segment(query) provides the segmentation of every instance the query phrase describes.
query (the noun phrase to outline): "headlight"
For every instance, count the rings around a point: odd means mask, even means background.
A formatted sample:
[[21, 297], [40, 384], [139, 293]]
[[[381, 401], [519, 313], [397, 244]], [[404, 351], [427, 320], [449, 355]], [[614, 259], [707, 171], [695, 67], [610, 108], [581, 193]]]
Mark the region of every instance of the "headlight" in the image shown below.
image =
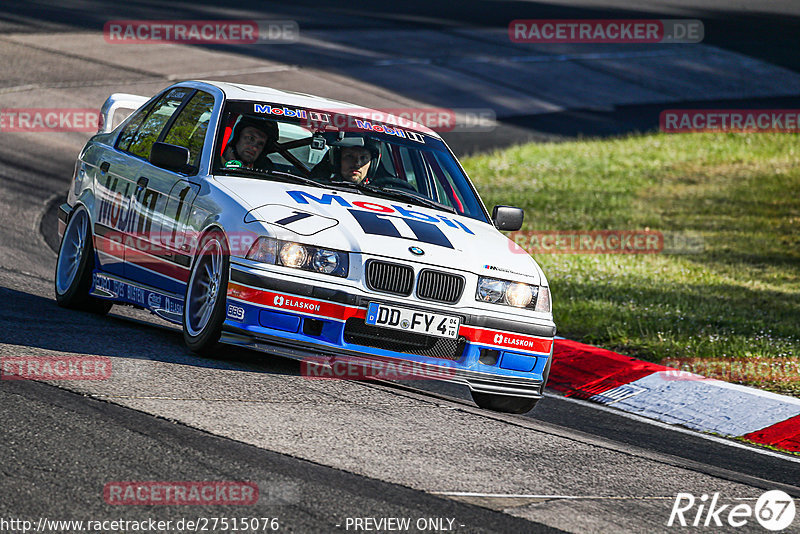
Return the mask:
[[496, 303], [501, 302], [504, 297], [506, 284], [504, 281], [485, 278], [479, 278], [477, 299], [482, 301]]
[[277, 241], [273, 239], [262, 237], [257, 240], [250, 248], [246, 256], [249, 259], [265, 263], [275, 264], [276, 259]]
[[547, 287], [543, 287], [515, 282], [483, 277], [479, 277], [476, 295], [476, 300], [480, 301], [513, 306], [515, 307], [533, 309], [537, 311], [550, 312], [549, 292]]
[[266, 237], [261, 237], [252, 245], [245, 258], [255, 261], [337, 276], [344, 277], [348, 276], [349, 262], [347, 252], [319, 248], [294, 242], [288, 242]]
[[338, 252], [319, 248], [313, 256], [312, 263], [313, 268], [318, 272], [329, 274], [335, 272], [339, 265], [340, 261]]
[[517, 307], [526, 307], [531, 303], [533, 296], [533, 292], [530, 285], [519, 283], [509, 283], [506, 289], [505, 294], [507, 302], [511, 305]]
[[297, 243], [285, 243], [281, 246], [280, 259], [282, 264], [288, 267], [300, 268], [304, 266], [308, 258], [308, 253], [305, 247]]

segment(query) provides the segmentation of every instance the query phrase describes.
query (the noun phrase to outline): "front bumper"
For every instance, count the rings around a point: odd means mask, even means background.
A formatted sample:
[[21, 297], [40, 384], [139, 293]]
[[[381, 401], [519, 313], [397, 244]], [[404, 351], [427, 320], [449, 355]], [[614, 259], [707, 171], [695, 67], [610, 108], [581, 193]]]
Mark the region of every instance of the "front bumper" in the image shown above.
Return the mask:
[[[433, 377], [467, 386], [471, 391], [534, 398], [541, 397], [547, 378], [555, 333], [555, 325], [520, 322], [511, 318], [492, 317], [476, 313], [460, 312], [458, 308], [444, 309], [389, 300], [386, 296], [362, 294], [352, 290], [321, 286], [267, 275], [245, 266], [232, 263], [222, 341], [304, 361], [334, 366], [340, 361], [365, 363], [379, 361], [392, 366], [407, 362], [424, 371], [419, 378]], [[416, 349], [390, 339], [407, 334], [363, 325], [369, 302], [377, 302], [461, 316], [459, 338], [444, 349]], [[441, 340], [412, 334], [436, 343]], [[372, 336], [364, 335], [365, 330], [375, 332]]]

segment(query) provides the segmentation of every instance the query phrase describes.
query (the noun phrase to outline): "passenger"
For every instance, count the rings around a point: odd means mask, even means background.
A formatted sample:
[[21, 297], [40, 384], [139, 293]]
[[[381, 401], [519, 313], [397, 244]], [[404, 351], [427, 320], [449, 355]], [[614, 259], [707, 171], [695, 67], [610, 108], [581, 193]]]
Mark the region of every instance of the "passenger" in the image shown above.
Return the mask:
[[381, 152], [379, 142], [368, 138], [350, 137], [329, 143], [330, 147], [327, 157], [315, 166], [311, 173], [311, 178], [317, 180], [344, 181], [359, 184], [368, 185], [379, 188], [387, 186], [414, 190], [405, 180], [399, 180], [384, 169], [381, 164]]

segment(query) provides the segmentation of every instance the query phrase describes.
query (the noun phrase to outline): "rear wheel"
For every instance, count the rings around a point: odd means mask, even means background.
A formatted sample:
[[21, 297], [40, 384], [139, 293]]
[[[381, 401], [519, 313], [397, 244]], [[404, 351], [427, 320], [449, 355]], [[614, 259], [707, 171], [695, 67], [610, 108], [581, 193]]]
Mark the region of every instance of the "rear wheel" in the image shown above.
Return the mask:
[[207, 355], [217, 347], [221, 334], [225, 313], [226, 296], [229, 274], [229, 257], [225, 239], [221, 231], [215, 230], [204, 235], [200, 242], [199, 252], [195, 259], [185, 296], [183, 319], [183, 331], [185, 343], [194, 352]]
[[526, 413], [533, 409], [539, 400], [534, 398], [482, 393], [471, 391], [472, 398], [479, 407], [490, 410], [507, 413], [520, 414]]
[[91, 233], [89, 227], [89, 217], [87, 212], [83, 207], [79, 207], [72, 215], [67, 225], [60, 245], [55, 274], [55, 294], [58, 305], [67, 308], [93, 312], [99, 314], [106, 314], [111, 308], [113, 304], [109, 301], [90, 296], [94, 263], [94, 254]]

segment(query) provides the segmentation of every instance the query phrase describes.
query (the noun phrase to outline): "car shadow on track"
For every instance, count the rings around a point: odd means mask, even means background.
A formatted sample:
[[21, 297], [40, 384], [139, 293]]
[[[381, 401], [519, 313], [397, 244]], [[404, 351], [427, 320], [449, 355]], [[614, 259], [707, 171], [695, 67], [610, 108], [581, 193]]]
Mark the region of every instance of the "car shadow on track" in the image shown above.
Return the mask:
[[197, 367], [234, 370], [281, 375], [300, 375], [300, 364], [295, 361], [222, 344], [214, 358], [201, 357], [192, 353], [184, 346], [181, 330], [147, 314], [128, 307], [115, 306], [109, 315], [104, 317], [89, 313], [60, 308], [53, 299], [0, 286], [0, 302], [5, 303], [0, 315], [0, 354], [4, 356], [46, 356], [43, 350], [61, 353], [159, 361]]

